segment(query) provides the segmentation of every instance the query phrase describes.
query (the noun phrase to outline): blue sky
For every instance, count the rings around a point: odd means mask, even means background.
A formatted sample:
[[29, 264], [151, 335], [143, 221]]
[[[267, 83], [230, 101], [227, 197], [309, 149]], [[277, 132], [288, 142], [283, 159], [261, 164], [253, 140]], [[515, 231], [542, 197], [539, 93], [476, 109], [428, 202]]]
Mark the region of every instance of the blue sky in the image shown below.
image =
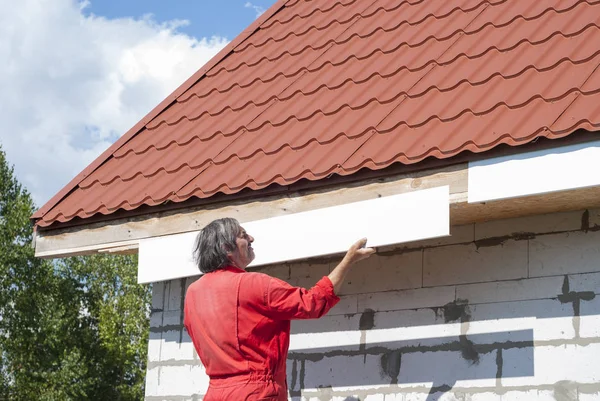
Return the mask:
[[231, 40], [253, 22], [259, 11], [268, 9], [276, 0], [254, 0], [250, 2], [243, 0], [91, 0], [86, 12], [109, 18], [117, 18], [126, 17], [139, 18], [150, 13], [157, 22], [164, 22], [172, 20], [188, 20], [190, 24], [179, 29], [180, 31], [196, 38], [209, 37], [214, 35], [224, 37]]
[[[0, 133], [0, 145], [19, 180], [31, 193], [37, 206], [42, 206], [75, 176], [247, 27], [265, 10], [274, 4], [274, 0], [115, 0], [0, 0], [3, 11], [0, 16], [0, 64], [0, 106], [4, 126]], [[188, 22], [184, 27], [178, 23], [184, 20]]]

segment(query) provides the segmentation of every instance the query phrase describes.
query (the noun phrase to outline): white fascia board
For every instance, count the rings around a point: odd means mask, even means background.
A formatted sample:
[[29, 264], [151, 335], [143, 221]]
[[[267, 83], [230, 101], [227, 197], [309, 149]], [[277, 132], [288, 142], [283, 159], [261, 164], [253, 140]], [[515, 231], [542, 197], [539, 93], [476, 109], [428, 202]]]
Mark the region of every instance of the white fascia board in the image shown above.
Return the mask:
[[600, 141], [591, 142], [562, 147], [488, 159], [469, 163], [468, 170], [468, 202], [473, 203], [535, 195], [600, 185]]
[[[449, 235], [449, 186], [435, 188], [363, 201], [244, 223], [245, 230], [256, 239], [253, 245], [256, 256], [251, 267], [341, 253], [345, 252], [354, 242], [364, 237], [368, 238], [367, 246], [376, 247], [445, 236]], [[197, 232], [191, 232], [140, 241], [139, 252], [138, 283], [156, 282], [197, 275], [199, 272], [192, 258], [192, 252]]]

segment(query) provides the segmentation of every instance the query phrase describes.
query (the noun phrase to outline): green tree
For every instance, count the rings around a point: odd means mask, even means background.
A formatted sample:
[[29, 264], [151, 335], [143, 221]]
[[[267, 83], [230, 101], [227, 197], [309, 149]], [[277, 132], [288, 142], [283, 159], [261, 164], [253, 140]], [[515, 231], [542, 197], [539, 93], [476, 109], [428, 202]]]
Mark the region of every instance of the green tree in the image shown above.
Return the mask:
[[30, 195], [17, 181], [0, 147], [0, 399], [21, 400], [142, 400], [143, 396], [150, 302], [150, 288], [136, 283], [136, 257], [103, 255], [63, 259], [50, 262], [35, 258], [32, 245], [32, 228], [28, 220], [35, 209]]

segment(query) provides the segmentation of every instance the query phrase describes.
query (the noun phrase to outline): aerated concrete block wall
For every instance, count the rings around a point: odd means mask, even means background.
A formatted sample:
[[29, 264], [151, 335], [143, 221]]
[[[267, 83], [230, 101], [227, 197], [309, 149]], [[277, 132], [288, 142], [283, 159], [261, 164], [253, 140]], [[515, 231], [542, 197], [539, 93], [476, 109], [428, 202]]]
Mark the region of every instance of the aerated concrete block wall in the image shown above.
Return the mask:
[[[288, 364], [288, 381], [291, 400], [336, 401], [497, 401], [530, 400], [583, 401], [600, 400], [600, 215], [595, 210], [538, 216], [453, 227], [451, 237], [406, 245], [399, 249], [384, 251], [354, 268], [347, 279], [341, 302], [321, 320], [295, 321]], [[197, 277], [154, 284], [145, 400], [201, 400], [208, 386], [208, 380], [182, 323], [182, 304], [186, 287]], [[336, 260], [269, 267], [261, 270], [296, 285], [309, 287], [334, 267]]]

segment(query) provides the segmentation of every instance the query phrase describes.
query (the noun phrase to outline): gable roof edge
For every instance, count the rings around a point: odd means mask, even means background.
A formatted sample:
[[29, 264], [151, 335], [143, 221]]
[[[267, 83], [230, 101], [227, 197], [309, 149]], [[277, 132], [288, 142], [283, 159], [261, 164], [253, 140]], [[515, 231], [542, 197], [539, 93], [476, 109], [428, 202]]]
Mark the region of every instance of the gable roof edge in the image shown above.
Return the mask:
[[41, 218], [77, 187], [80, 182], [106, 162], [110, 156], [142, 130], [144, 126], [175, 102], [178, 97], [193, 86], [197, 82], [204, 77], [207, 72], [220, 62], [238, 46], [251, 36], [260, 26], [275, 14], [291, 0], [279, 0], [275, 3], [238, 35], [227, 45], [155, 107], [100, 155], [82, 171], [78, 174], [56, 194], [33, 214], [29, 219], [36, 220]]

